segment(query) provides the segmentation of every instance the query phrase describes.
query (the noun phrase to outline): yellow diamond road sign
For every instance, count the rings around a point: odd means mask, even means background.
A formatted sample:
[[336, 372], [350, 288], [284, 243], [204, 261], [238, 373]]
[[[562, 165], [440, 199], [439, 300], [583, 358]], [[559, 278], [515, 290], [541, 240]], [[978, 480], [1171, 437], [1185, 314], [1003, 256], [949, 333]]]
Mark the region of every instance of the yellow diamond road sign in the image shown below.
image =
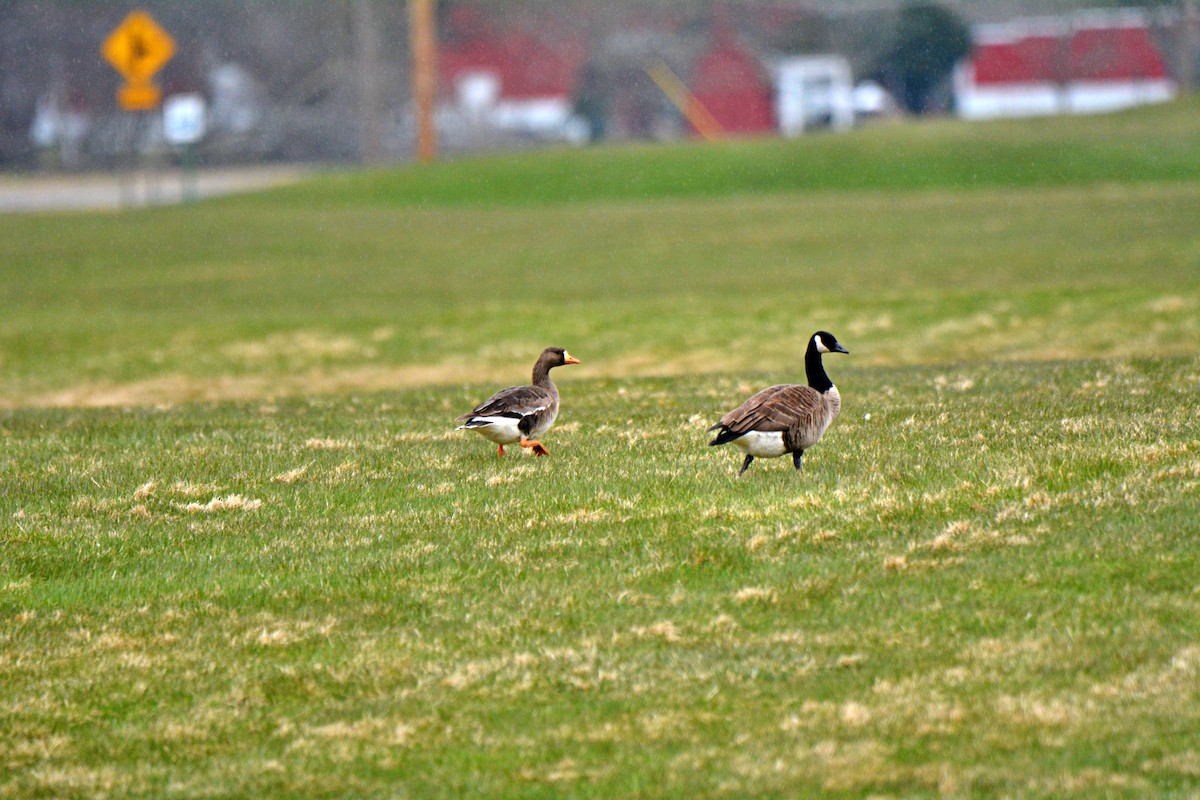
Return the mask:
[[142, 83], [129, 83], [119, 88], [117, 94], [119, 105], [126, 110], [151, 110], [158, 107], [162, 94], [159, 87], [149, 82]]
[[171, 36], [162, 29], [147, 12], [135, 11], [129, 14], [104, 42], [101, 54], [131, 83], [143, 83], [155, 74], [174, 55], [175, 43]]

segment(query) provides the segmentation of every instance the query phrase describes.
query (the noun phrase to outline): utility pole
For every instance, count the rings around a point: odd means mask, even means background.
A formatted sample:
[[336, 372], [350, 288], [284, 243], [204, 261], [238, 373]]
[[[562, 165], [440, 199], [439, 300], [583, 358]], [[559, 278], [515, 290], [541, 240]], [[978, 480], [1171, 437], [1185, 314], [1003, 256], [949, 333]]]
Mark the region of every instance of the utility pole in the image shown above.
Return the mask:
[[1178, 36], [1176, 45], [1177, 53], [1176, 81], [1181, 94], [1188, 94], [1195, 90], [1196, 82], [1195, 74], [1197, 45], [1200, 38], [1200, 19], [1197, 15], [1195, 0], [1180, 0], [1179, 6]]
[[354, 7], [354, 26], [357, 45], [360, 136], [360, 158], [364, 164], [378, 164], [382, 159], [382, 135], [379, 40], [374, 12], [374, 0], [357, 0]]
[[411, 48], [413, 55], [413, 76], [412, 87], [417, 119], [417, 131], [416, 154], [419, 161], [430, 162], [437, 156], [437, 144], [433, 116], [437, 85], [437, 50], [435, 10], [435, 0], [409, 0]]
[[1072, 45], [1075, 33], [1075, 17], [1067, 14], [1060, 25], [1052, 56], [1052, 67], [1056, 90], [1057, 113], [1062, 114], [1070, 113], [1072, 109], [1073, 77], [1073, 50]]

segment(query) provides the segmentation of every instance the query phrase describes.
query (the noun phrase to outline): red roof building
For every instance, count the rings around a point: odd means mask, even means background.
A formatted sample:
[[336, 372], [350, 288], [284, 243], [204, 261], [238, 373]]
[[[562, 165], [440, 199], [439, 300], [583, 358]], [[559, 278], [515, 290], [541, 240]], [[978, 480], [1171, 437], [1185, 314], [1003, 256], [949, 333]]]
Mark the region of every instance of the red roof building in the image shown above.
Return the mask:
[[956, 106], [960, 115], [969, 118], [1013, 117], [1061, 113], [1089, 113], [1107, 111], [1144, 103], [1170, 100], [1176, 89], [1144, 18], [1135, 11], [1108, 12], [1093, 12], [1066, 18], [1039, 18], [998, 25], [984, 25], [974, 28], [975, 52], [956, 69], [954, 83]]
[[759, 60], [739, 47], [732, 37], [720, 36], [713, 48], [699, 59], [693, 70], [691, 90], [696, 99], [720, 125], [725, 133], [737, 135], [767, 134], [776, 131], [772, 83]]
[[772, 134], [776, 129], [773, 80], [760, 59], [740, 45], [730, 9], [722, 6], [717, 9], [712, 24], [712, 47], [694, 63], [689, 87], [693, 95], [726, 134], [740, 135]]
[[448, 92], [451, 105], [464, 106], [472, 114], [484, 117], [498, 127], [534, 131], [550, 129], [563, 125], [570, 114], [571, 94], [586, 53], [578, 38], [560, 31], [551, 36], [539, 37], [528, 31], [504, 25], [486, 17], [477, 9], [464, 7], [455, 9], [448, 23], [448, 34], [440, 45], [438, 68], [441, 86]]

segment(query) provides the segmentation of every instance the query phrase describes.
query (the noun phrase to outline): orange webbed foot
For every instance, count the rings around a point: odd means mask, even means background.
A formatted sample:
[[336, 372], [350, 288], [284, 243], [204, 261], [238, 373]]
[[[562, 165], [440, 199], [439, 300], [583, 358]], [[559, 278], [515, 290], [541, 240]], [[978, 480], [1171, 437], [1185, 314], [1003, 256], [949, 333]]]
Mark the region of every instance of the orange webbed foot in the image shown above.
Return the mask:
[[549, 451], [538, 441], [534, 441], [522, 440], [520, 444], [524, 447], [530, 448], [535, 455], [539, 457], [549, 455]]
[[505, 451], [503, 445], [498, 445], [498, 457], [502, 457], [505, 455]]

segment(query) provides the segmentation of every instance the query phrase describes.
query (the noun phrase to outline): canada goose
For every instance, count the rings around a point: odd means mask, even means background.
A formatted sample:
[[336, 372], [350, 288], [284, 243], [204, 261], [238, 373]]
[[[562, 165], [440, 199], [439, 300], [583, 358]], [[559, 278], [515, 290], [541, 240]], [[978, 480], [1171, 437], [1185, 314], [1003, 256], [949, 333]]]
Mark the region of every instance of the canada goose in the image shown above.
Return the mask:
[[547, 347], [533, 366], [532, 385], [510, 387], [498, 392], [468, 413], [455, 418], [466, 422], [456, 429], [472, 429], [498, 445], [498, 456], [505, 456], [504, 445], [518, 443], [523, 447], [529, 448], [538, 456], [549, 455], [548, 450], [536, 439], [551, 427], [557, 416], [559, 405], [559, 393], [549, 374], [550, 369], [558, 366], [581, 363], [562, 348]]
[[792, 452], [795, 469], [801, 470], [803, 452], [819, 440], [840, 411], [840, 394], [826, 373], [821, 359], [824, 353], [849, 353], [830, 332], [818, 331], [811, 337], [806, 351], [805, 362], [808, 385], [776, 385], [760, 391], [738, 407], [724, 415], [719, 422], [707, 430], [720, 430], [709, 446], [721, 445], [732, 442], [747, 452], [738, 475], [742, 475], [756, 457], [778, 457]]

